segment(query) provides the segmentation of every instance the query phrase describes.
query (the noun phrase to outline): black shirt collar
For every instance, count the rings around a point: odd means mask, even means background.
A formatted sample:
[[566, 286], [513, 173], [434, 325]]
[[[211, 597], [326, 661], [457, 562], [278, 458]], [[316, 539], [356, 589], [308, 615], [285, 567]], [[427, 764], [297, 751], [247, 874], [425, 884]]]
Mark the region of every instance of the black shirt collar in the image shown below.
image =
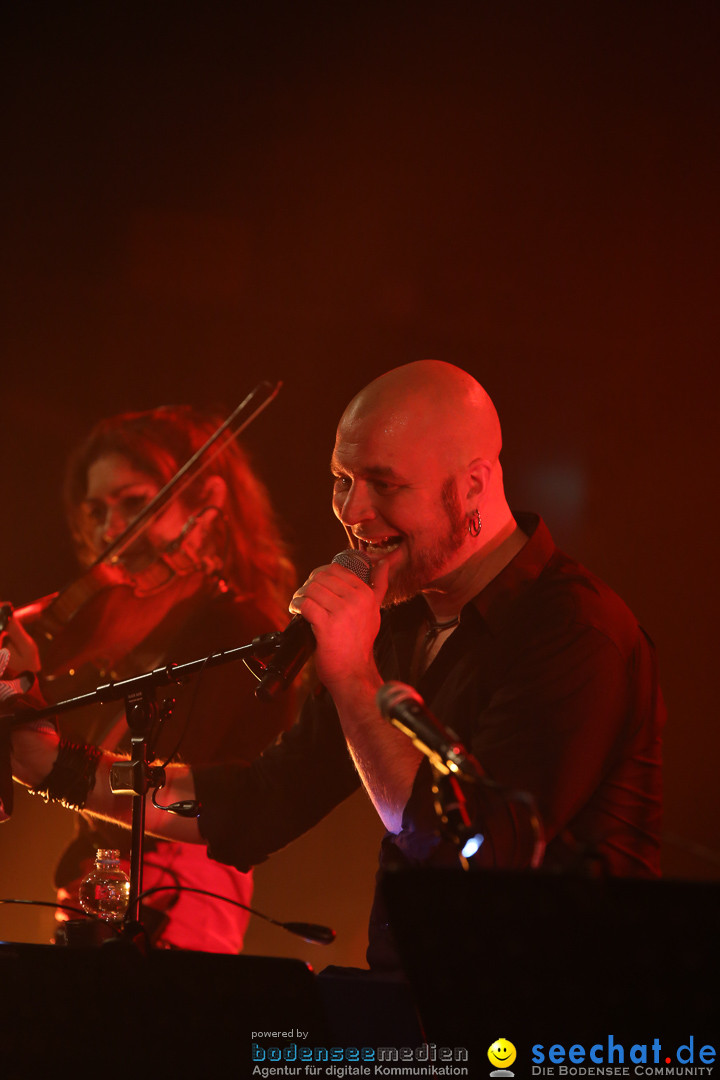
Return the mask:
[[[516, 513], [515, 518], [519, 526], [529, 537], [528, 541], [514, 557], [487, 586], [466, 605], [461, 615], [461, 620], [476, 611], [491, 630], [499, 630], [515, 603], [538, 578], [556, 550], [554, 542], [546, 525], [538, 515], [530, 513]], [[416, 629], [419, 622], [428, 616], [428, 607], [424, 598], [420, 595], [390, 610], [395, 630]]]
[[514, 557], [487, 586], [470, 601], [470, 605], [477, 611], [491, 630], [499, 630], [517, 601], [538, 578], [549, 562], [556, 549], [548, 528], [537, 514], [519, 513], [514, 515], [519, 526], [528, 537], [528, 541]]

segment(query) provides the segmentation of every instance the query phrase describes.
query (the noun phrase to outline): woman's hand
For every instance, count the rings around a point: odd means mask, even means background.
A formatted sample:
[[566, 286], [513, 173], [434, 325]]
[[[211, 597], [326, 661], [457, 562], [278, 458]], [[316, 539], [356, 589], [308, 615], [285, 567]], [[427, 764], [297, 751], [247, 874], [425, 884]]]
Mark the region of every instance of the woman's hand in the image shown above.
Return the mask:
[[[11, 652], [4, 646], [0, 651], [0, 715], [3, 702], [9, 702], [26, 694], [33, 686], [35, 682], [34, 674], [25, 671], [12, 677], [13, 672]], [[4, 712], [13, 712], [13, 707], [7, 707]], [[6, 674], [8, 678], [3, 678]]]
[[[57, 754], [58, 734], [52, 719], [46, 718], [35, 720], [31, 716], [24, 723], [12, 723], [9, 742], [11, 755], [12, 775], [20, 782], [31, 787], [41, 782], [49, 772]], [[0, 650], [0, 725], [4, 724], [1, 716], [11, 714], [20, 709], [42, 708], [46, 704], [39, 692], [34, 675], [26, 673], [11, 679], [4, 679], [10, 663], [10, 652], [4, 648]]]
[[8, 660], [6, 666], [6, 674], [10, 677], [16, 676], [23, 672], [39, 673], [41, 667], [39, 651], [36, 643], [24, 627], [18, 618], [10, 615], [6, 626], [0, 635], [0, 644], [3, 650], [8, 652]]

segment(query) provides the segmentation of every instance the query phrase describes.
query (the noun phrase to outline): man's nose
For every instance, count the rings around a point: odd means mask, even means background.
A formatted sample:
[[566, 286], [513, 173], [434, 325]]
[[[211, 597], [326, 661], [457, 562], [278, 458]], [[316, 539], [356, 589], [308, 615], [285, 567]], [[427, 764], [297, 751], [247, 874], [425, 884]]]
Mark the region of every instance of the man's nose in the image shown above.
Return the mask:
[[336, 508], [336, 513], [343, 525], [350, 527], [372, 519], [375, 515], [375, 510], [368, 485], [360, 481], [354, 481]]

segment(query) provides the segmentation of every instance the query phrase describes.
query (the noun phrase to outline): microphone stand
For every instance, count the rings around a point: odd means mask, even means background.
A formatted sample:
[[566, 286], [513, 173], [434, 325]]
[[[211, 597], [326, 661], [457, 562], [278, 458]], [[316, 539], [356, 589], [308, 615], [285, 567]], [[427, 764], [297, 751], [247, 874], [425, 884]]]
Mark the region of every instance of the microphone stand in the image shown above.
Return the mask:
[[[487, 778], [479, 762], [462, 744], [455, 733], [444, 726], [425, 709], [423, 700], [413, 688], [397, 682], [387, 682], [377, 693], [377, 703], [381, 714], [396, 728], [408, 736], [415, 747], [429, 760], [433, 777], [432, 792], [434, 809], [439, 822], [438, 831], [455, 846], [462, 869], [470, 869], [469, 859], [484, 841], [483, 835], [476, 831], [478, 812], [475, 807], [469, 808], [460, 780], [468, 781], [479, 791], [493, 792], [509, 806], [515, 804], [523, 806], [530, 826], [533, 844], [529, 864], [534, 869], [540, 866], [545, 852], [544, 827], [534, 798], [530, 793], [507, 788]], [[465, 855], [466, 844], [473, 839], [477, 845]]]
[[140, 896], [142, 892], [142, 872], [145, 829], [145, 797], [151, 788], [162, 786], [166, 777], [164, 767], [150, 764], [148, 756], [148, 736], [159, 714], [156, 692], [159, 687], [185, 682], [204, 669], [247, 658], [261, 661], [277, 648], [278, 633], [269, 633], [256, 638], [249, 644], [215, 653], [203, 658], [180, 664], [171, 662], [150, 672], [98, 686], [95, 690], [40, 709], [23, 709], [1, 718], [3, 722], [18, 723], [48, 718], [93, 704], [124, 700], [126, 720], [131, 732], [131, 760], [114, 764], [111, 769], [111, 789], [113, 794], [132, 795], [131, 830], [130, 895], [124, 933], [132, 938], [143, 931], [140, 919]]
[[[469, 864], [463, 853], [464, 846], [473, 832], [473, 820], [468, 808], [467, 801], [457, 774], [446, 767], [431, 763], [433, 775], [432, 793], [435, 812], [439, 822], [440, 831], [451, 841], [457, 851], [458, 858], [464, 870], [469, 869]], [[485, 778], [479, 772], [475, 778], [479, 783]]]

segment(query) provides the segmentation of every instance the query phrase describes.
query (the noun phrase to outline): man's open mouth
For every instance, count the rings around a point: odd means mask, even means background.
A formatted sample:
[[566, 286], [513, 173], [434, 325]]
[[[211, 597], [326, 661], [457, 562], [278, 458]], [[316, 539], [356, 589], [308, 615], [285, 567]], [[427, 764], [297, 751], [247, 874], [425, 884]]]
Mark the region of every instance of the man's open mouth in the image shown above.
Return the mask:
[[393, 535], [382, 537], [375, 537], [371, 539], [356, 537], [361, 552], [367, 555], [371, 558], [386, 555], [398, 548], [402, 542], [402, 537], [397, 535]]

